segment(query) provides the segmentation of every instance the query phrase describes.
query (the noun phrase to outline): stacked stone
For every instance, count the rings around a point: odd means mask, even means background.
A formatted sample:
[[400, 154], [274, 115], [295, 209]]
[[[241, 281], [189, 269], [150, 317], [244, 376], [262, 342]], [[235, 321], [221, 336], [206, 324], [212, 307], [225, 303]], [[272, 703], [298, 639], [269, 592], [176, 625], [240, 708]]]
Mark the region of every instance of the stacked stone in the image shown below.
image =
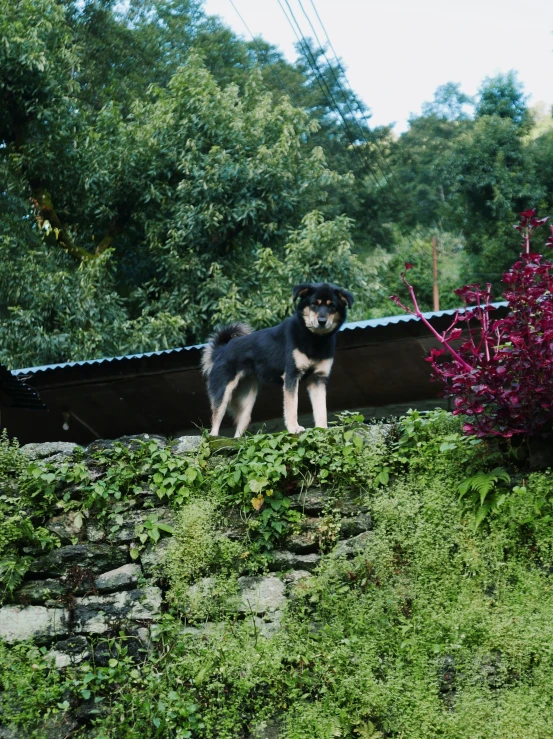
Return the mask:
[[[38, 643], [52, 646], [50, 656], [58, 668], [78, 663], [90, 657], [89, 637], [100, 636], [109, 637], [123, 630], [143, 648], [148, 648], [151, 625], [159, 618], [164, 603], [160, 568], [170, 544], [170, 535], [142, 550], [137, 561], [132, 560], [129, 550], [136, 545], [135, 528], [153, 514], [161, 524], [173, 524], [173, 513], [167, 506], [125, 511], [122, 525], [115, 532], [106, 532], [97, 520], [87, 519], [84, 523], [72, 512], [53, 517], [46, 527], [60, 538], [61, 547], [47, 554], [36, 557], [28, 571], [24, 583], [14, 595], [14, 604], [0, 608], [0, 638], [11, 643], [32, 638]], [[283, 607], [295, 589], [319, 564], [321, 557], [322, 530], [328, 499], [327, 491], [315, 488], [291, 496], [291, 507], [305, 515], [299, 532], [285, 537], [282, 549], [275, 551], [268, 569], [281, 574], [264, 577], [240, 577], [237, 613], [252, 617], [252, 623], [262, 636], [270, 636], [278, 629]], [[371, 520], [367, 511], [352, 495], [335, 502], [333, 510], [337, 513], [334, 554], [350, 556], [362, 548], [371, 529]], [[55, 465], [67, 462], [78, 446], [65, 442], [27, 445], [21, 449], [32, 459], [39, 459]], [[174, 455], [194, 453], [201, 441], [200, 437], [182, 437], [171, 447]], [[114, 441], [96, 441], [85, 450], [85, 460], [95, 451], [108, 449]], [[166, 445], [165, 438], [144, 436], [119, 439], [120, 443], [131, 445], [138, 439], [145, 440], [155, 438], [160, 445]], [[146, 486], [142, 492], [143, 501], [151, 505], [158, 499]], [[192, 586], [207, 592], [210, 586], [210, 578], [205, 578]], [[202, 626], [202, 634], [216, 627], [215, 623]], [[228, 535], [238, 538], [242, 533], [234, 528]], [[189, 627], [185, 631], [199, 633], [198, 627]], [[91, 463], [91, 475], [98, 474]]]

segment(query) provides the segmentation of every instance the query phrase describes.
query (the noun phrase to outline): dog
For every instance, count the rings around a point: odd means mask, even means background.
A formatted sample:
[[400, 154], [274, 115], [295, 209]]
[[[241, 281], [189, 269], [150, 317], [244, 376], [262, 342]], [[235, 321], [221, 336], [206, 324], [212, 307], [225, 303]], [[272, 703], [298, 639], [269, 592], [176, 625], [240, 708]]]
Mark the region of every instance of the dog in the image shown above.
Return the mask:
[[305, 379], [313, 410], [315, 427], [327, 428], [326, 387], [333, 363], [337, 331], [346, 319], [348, 309], [353, 305], [354, 297], [349, 291], [329, 283], [303, 283], [293, 287], [293, 299], [298, 301], [295, 313], [275, 327], [254, 331], [247, 324], [238, 322], [219, 328], [210, 338], [202, 353], [202, 369], [207, 381], [207, 387], [212, 413], [211, 436], [217, 436], [227, 409], [234, 417], [236, 426], [235, 438], [241, 437], [249, 425], [260, 382], [283, 385], [284, 401], [284, 421], [288, 433], [299, 433], [305, 430], [298, 422], [298, 391], [300, 381]]

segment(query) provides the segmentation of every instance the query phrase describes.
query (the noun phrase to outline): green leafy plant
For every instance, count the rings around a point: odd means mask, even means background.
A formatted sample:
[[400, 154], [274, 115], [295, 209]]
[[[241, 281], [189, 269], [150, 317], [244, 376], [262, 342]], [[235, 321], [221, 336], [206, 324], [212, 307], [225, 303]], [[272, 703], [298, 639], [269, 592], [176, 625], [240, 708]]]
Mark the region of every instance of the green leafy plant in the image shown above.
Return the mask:
[[[146, 651], [137, 650], [135, 634], [121, 634], [105, 642], [89, 637], [91, 654], [108, 651], [103, 663], [89, 659], [60, 671], [53, 669], [48, 647], [0, 644], [1, 723], [34, 739], [41, 739], [74, 715], [90, 718], [74, 731], [76, 737], [91, 731], [103, 739], [177, 739], [238, 739], [277, 724], [283, 739], [398, 736], [422, 739], [439, 734], [445, 737], [478, 736], [486, 739], [548, 736], [553, 669], [551, 665], [553, 536], [551, 529], [553, 490], [551, 471], [524, 474], [516, 459], [485, 443], [471, 445], [457, 438], [461, 421], [441, 412], [408, 417], [377, 433], [355, 424], [302, 434], [247, 437], [189, 459], [202, 470], [201, 482], [194, 481], [183, 504], [175, 506], [176, 521], [164, 572], [170, 584], [168, 608], [150, 630], [151, 640]], [[258, 543], [261, 528], [247, 527], [261, 516], [251, 503], [258, 495], [245, 482], [268, 479], [260, 491], [277, 490], [290, 499], [308, 486], [323, 495], [323, 553], [318, 570], [300, 579], [283, 574], [290, 598], [267, 635], [263, 615], [236, 613], [237, 576], [250, 566], [260, 568], [270, 559], [270, 550]], [[116, 510], [140, 500], [133, 486], [149, 484], [152, 454], [137, 443], [131, 454], [121, 449], [112, 458], [110, 449], [87, 461], [95, 483], [129, 458], [133, 474], [111, 475], [110, 489], [121, 491], [121, 498], [107, 497]], [[342, 495], [370, 510], [372, 530], [356, 553], [344, 558], [334, 552]], [[46, 516], [79, 502], [76, 489], [65, 503], [63, 480], [42, 481], [55, 487], [47, 512], [38, 493], [20, 510], [41, 514], [32, 522], [35, 531]], [[486, 532], [474, 526], [474, 513], [502, 490], [506, 500], [486, 518]], [[373, 482], [385, 463], [394, 469], [386, 485]], [[109, 505], [98, 500], [90, 514], [104, 512], [110, 522]], [[230, 487], [226, 477], [239, 467], [241, 484]], [[458, 487], [466, 479], [467, 493], [460, 498]], [[285, 520], [287, 531], [295, 531], [296, 522]], [[179, 490], [164, 500], [173, 505]], [[14, 521], [14, 537], [24, 521]], [[278, 437], [280, 448], [267, 442]]]
[[360, 461], [365, 458], [362, 453], [364, 442], [363, 436], [357, 429], [362, 417], [355, 415], [344, 420], [348, 423], [328, 430], [315, 429], [304, 432], [297, 437], [284, 432], [277, 434], [256, 434], [241, 446], [220, 477], [218, 486], [223, 504], [228, 505], [238, 505], [247, 521], [253, 545], [261, 551], [270, 551], [300, 518], [299, 512], [290, 508], [290, 494], [299, 493], [306, 483], [327, 486], [331, 483], [334, 488], [351, 485], [362, 476]]
[[505, 502], [508, 491], [500, 483], [510, 483], [511, 477], [503, 467], [497, 467], [489, 472], [480, 471], [463, 481], [458, 488], [460, 500], [468, 499], [474, 511], [474, 524], [477, 529], [489, 514], [501, 506]]
[[0, 437], [0, 593], [2, 597], [9, 596], [21, 583], [34, 557], [23, 553], [24, 548], [41, 551], [47, 551], [59, 544], [58, 538], [40, 525], [42, 512], [47, 504], [42, 502], [37, 507], [34, 500], [27, 498], [24, 491], [24, 483], [28, 461], [20, 449], [17, 440], [11, 441], [4, 429]]
[[19, 444], [17, 439], [10, 440], [6, 429], [4, 428], [0, 434], [0, 492], [5, 487], [17, 481], [25, 465], [23, 456], [20, 452]]

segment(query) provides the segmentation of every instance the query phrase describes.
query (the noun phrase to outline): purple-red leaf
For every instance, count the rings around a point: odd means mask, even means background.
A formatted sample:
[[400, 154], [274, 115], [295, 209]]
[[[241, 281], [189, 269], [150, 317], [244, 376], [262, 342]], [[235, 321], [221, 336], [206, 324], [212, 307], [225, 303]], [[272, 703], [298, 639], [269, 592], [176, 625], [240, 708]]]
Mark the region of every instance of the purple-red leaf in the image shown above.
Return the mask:
[[[502, 279], [506, 288], [503, 296], [508, 304], [508, 316], [496, 321], [491, 317], [491, 285], [470, 284], [454, 291], [466, 305], [473, 304], [464, 314], [456, 314], [450, 326], [442, 336], [443, 348], [432, 350], [427, 358], [432, 368], [432, 380], [443, 382], [443, 396], [454, 399], [454, 415], [464, 415], [472, 419], [462, 427], [464, 432], [478, 437], [495, 436], [509, 438], [517, 434], [535, 435], [547, 431], [553, 434], [553, 264], [538, 253], [530, 251], [530, 241], [534, 230], [547, 223], [548, 218], [537, 218], [535, 210], [529, 209], [521, 213], [521, 223], [514, 228], [524, 232], [523, 253]], [[468, 338], [456, 349], [451, 344], [462, 337], [461, 322], [468, 330]], [[545, 246], [553, 247], [553, 225]], [[414, 289], [406, 283], [410, 291], [415, 306]], [[406, 262], [406, 269], [413, 267]], [[394, 300], [401, 305], [395, 295]]]

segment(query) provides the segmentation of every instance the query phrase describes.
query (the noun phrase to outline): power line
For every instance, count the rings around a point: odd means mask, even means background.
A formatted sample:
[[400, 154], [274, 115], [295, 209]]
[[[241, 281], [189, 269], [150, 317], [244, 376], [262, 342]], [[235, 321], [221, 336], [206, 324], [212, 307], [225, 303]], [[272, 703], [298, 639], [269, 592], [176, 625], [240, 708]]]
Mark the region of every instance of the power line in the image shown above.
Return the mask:
[[260, 55], [264, 55], [268, 65], [275, 77], [280, 88], [290, 99], [294, 99], [285, 85], [282, 81], [276, 69], [270, 60], [268, 54], [266, 54], [247, 24], [245, 20], [237, 8], [233, 0], [229, 0], [233, 8], [242, 22], [252, 39]]
[[[370, 163], [356, 144], [355, 140], [350, 134], [348, 123], [341, 111], [338, 103], [320, 72], [315, 58], [311, 51], [298, 22], [287, 0], [286, 3], [300, 34], [298, 34], [280, 0], [279, 5], [292, 29], [300, 46], [303, 50], [310, 67], [327, 101], [328, 107], [339, 115], [344, 125], [344, 129], [354, 152], [358, 159], [365, 168], [378, 189], [382, 186], [375, 177]], [[232, 0], [229, 1], [251, 37], [258, 51], [262, 56], [264, 51], [253, 34], [245, 20]], [[270, 61], [267, 55], [265, 55], [266, 60], [281, 89], [292, 99], [294, 98], [281, 79], [277, 71]], [[348, 102], [348, 96], [341, 87], [336, 73], [325, 54], [325, 58], [339, 88], [344, 95], [344, 99], [352, 117], [356, 118]], [[413, 247], [423, 258], [430, 259], [429, 255], [420, 247], [416, 241], [411, 240]], [[385, 184], [389, 186], [386, 175], [377, 162], [378, 167], [384, 179]], [[306, 14], [313, 32], [317, 36], [316, 32], [310, 20]], [[354, 96], [357, 107], [361, 110], [357, 100]], [[366, 138], [362, 131], [362, 138]], [[398, 200], [395, 205], [400, 205]], [[395, 191], [392, 191], [396, 199]], [[424, 242], [424, 236], [420, 238]], [[306, 10], [302, 7], [304, 14]], [[316, 39], [320, 46], [320, 41]]]
[[[291, 19], [283, 6], [281, 0], [277, 0], [288, 22], [291, 27], [313, 73], [326, 98], [328, 107], [338, 114], [342, 120], [345, 133], [351, 144], [354, 151], [379, 189], [381, 185], [374, 176], [372, 164], [365, 156], [364, 150], [360, 150], [350, 132], [348, 121], [344, 116], [337, 101], [321, 73], [313, 54], [292, 9], [288, 0], [284, 0], [289, 11]], [[334, 70], [323, 49], [321, 48], [338, 88], [342, 92], [346, 104], [361, 134], [361, 138], [368, 142], [349, 104], [347, 92], [341, 87], [339, 79]], [[395, 191], [390, 185], [383, 170], [378, 161], [375, 161], [383, 177], [385, 182], [394, 198], [396, 206], [401, 207], [401, 203]], [[431, 255], [423, 250], [414, 239], [407, 237], [411, 242], [414, 249], [423, 257], [431, 262]], [[425, 237], [421, 235], [419, 230], [419, 237], [424, 244]], [[307, 15], [300, 1], [303, 12]]]
[[[332, 50], [336, 62], [347, 84], [347, 89], [342, 88], [339, 76], [332, 65], [319, 38], [316, 30], [310, 18], [303, 5], [302, 0], [298, 0], [298, 4], [307, 20], [316, 40], [333, 75], [336, 84], [342, 92], [350, 114], [355, 121], [359, 129], [362, 130], [349, 103], [349, 98], [352, 98], [360, 114], [364, 118], [364, 112], [360, 103], [357, 97], [353, 92], [345, 71], [335, 51], [325, 27], [313, 1], [315, 0], [310, 0], [311, 4], [313, 8], [325, 35], [328, 45]], [[376, 164], [384, 177], [387, 185], [393, 193], [395, 198], [398, 197], [394, 189], [390, 184], [377, 158]], [[373, 143], [378, 153], [385, 163], [385, 158], [378, 144], [376, 138]], [[397, 181], [392, 170], [388, 169], [390, 177], [402, 191], [401, 187]], [[426, 238], [417, 225], [416, 230], [421, 241], [425, 242]], [[364, 138], [366, 138], [362, 132]]]
[[[347, 119], [344, 116], [337, 101], [322, 74], [315, 58], [288, 1], [284, 0], [299, 31], [299, 36], [280, 0], [279, 5], [292, 29], [316, 80], [320, 87], [327, 102], [329, 109], [334, 112], [341, 118], [346, 135], [352, 146], [352, 150], [378, 189], [381, 189], [381, 184], [375, 177], [370, 160], [366, 157], [363, 149], [356, 144], [356, 137], [352, 137]], [[341, 85], [339, 77], [327, 56], [321, 44], [313, 25], [300, 0], [298, 0], [301, 8], [308, 21], [311, 28], [325, 58], [339, 90], [343, 95], [344, 103], [358, 128], [361, 133], [361, 139], [368, 143], [365, 133], [362, 129], [349, 103], [349, 95], [354, 101], [362, 117], [365, 116], [356, 96], [350, 91], [345, 91]], [[264, 57], [280, 88], [293, 101], [295, 97], [286, 87], [265, 51], [260, 45], [233, 1], [229, 1], [251, 37], [260, 55]], [[413, 248], [422, 258], [431, 262], [431, 255], [423, 249], [416, 240], [411, 237], [407, 236]], [[385, 174], [377, 159], [376, 163], [389, 190], [388, 195], [393, 194], [396, 206], [402, 207], [396, 192], [391, 186]], [[333, 52], [338, 66], [347, 80], [346, 76], [315, 7], [313, 8], [325, 32], [329, 45]], [[426, 238], [417, 226], [419, 237], [424, 246]], [[380, 154], [384, 158], [376, 142], [374, 143]], [[295, 103], [299, 107], [303, 107], [302, 103]]]
[[347, 121], [344, 117], [336, 100], [326, 81], [320, 72], [315, 58], [291, 8], [288, 0], [284, 0], [289, 10], [291, 18], [288, 15], [282, 4], [281, 0], [277, 0], [288, 22], [291, 27], [311, 69], [311, 70], [325, 97], [328, 107], [340, 117], [344, 125], [344, 130], [351, 144], [354, 148], [353, 150], [363, 164], [367, 167], [368, 171], [377, 187], [380, 187], [380, 183], [376, 179], [367, 161], [355, 143], [355, 138], [351, 137]]

